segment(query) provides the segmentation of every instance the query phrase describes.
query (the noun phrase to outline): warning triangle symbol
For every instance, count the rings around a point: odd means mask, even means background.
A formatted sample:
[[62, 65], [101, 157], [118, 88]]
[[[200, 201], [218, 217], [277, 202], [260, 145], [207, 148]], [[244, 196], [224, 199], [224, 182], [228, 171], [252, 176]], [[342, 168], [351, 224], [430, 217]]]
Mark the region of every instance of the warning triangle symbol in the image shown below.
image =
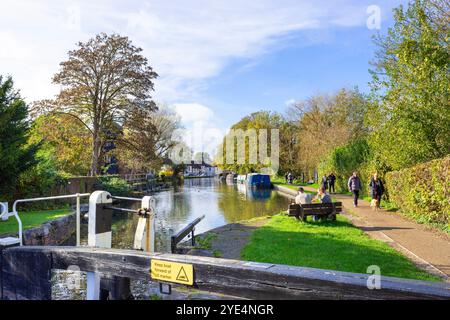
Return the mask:
[[189, 282], [189, 280], [186, 273], [183, 266], [182, 268], [181, 266], [181, 268], [177, 276], [176, 280], [184, 282]]

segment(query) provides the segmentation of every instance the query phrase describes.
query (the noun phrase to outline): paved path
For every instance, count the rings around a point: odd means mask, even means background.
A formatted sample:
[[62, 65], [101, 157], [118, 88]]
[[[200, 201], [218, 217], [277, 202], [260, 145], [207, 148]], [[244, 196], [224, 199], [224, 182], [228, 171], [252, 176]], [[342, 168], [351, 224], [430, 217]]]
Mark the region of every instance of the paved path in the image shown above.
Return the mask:
[[[373, 238], [387, 242], [393, 247], [405, 254], [420, 267], [425, 269], [434, 274], [439, 276], [448, 281], [450, 280], [450, 237], [437, 231], [433, 231], [424, 226], [408, 220], [398, 214], [384, 210], [380, 210], [375, 213], [370, 207], [370, 203], [366, 201], [360, 200], [358, 208], [354, 208], [352, 196], [333, 194], [333, 198], [343, 203], [344, 211], [353, 224], [364, 231]], [[294, 190], [281, 187], [289, 193]], [[305, 190], [312, 191], [316, 191], [312, 188], [305, 187]]]

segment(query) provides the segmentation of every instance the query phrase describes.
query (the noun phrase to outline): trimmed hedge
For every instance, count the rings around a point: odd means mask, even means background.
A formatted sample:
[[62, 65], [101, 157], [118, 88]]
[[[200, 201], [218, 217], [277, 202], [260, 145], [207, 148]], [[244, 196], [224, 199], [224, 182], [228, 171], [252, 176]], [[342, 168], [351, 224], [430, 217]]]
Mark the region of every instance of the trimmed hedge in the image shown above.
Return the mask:
[[390, 200], [406, 215], [420, 223], [424, 223], [440, 227], [450, 233], [450, 156], [447, 157], [418, 165], [404, 170], [388, 173], [385, 178]]

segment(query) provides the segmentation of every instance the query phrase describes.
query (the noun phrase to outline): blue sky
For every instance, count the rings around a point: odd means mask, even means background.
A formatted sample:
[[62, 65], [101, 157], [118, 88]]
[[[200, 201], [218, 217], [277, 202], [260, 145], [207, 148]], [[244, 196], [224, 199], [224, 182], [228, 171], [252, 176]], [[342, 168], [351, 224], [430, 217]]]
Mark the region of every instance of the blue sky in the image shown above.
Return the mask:
[[235, 113], [245, 114], [260, 109], [269, 109], [284, 112], [292, 101], [304, 99], [313, 94], [333, 92], [343, 87], [358, 87], [361, 91], [368, 92], [369, 70], [369, 61], [373, 58], [374, 46], [370, 40], [373, 32], [363, 28], [359, 30], [345, 29], [331, 31], [327, 42], [305, 46], [296, 46], [296, 38], [292, 42], [292, 46], [266, 55], [254, 67], [242, 70], [242, 65], [238, 63], [231, 65], [224, 70], [223, 75], [214, 80], [208, 88], [207, 95], [224, 103], [229, 109], [227, 113], [237, 114]]
[[[225, 1], [197, 0], [154, 0], [144, 1], [90, 0], [68, 1], [46, 0], [3, 0], [0, 15], [0, 74], [11, 74], [25, 97], [29, 101], [53, 97], [59, 89], [51, 84], [51, 78], [76, 42], [85, 41], [99, 32], [116, 33], [129, 36], [134, 43], [141, 47], [160, 77], [156, 83], [155, 100], [171, 107], [179, 114], [186, 129], [183, 135], [188, 143], [196, 150], [211, 150], [229, 126], [247, 114], [263, 109], [284, 112], [291, 101], [304, 99], [316, 93], [331, 93], [341, 88], [358, 86], [364, 92], [368, 91], [369, 65], [375, 50], [371, 37], [378, 32], [384, 33], [392, 23], [392, 8], [407, 1], [395, 0], [266, 0], [252, 1], [230, 0]], [[374, 17], [373, 5], [380, 9], [380, 29], [369, 29], [366, 22]]]

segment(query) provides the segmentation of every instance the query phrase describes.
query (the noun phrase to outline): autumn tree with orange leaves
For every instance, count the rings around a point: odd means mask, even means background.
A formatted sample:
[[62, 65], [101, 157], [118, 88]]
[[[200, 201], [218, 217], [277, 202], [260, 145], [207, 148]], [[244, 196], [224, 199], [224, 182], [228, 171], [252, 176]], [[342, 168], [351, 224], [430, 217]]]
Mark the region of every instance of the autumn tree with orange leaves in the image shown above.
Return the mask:
[[61, 86], [61, 91], [54, 100], [41, 101], [35, 104], [35, 111], [42, 113], [66, 114], [84, 125], [88, 130], [92, 138], [90, 153], [90, 174], [96, 176], [99, 172], [103, 145], [107, 139], [108, 134], [117, 130], [129, 117], [137, 112], [150, 112], [157, 109], [150, 94], [154, 89], [154, 80], [158, 75], [154, 72], [147, 59], [142, 54], [142, 49], [134, 46], [128, 38], [115, 34], [109, 35], [102, 33], [87, 41], [78, 43], [77, 49], [68, 52], [68, 60], [61, 63], [59, 72], [54, 75], [53, 82]]

